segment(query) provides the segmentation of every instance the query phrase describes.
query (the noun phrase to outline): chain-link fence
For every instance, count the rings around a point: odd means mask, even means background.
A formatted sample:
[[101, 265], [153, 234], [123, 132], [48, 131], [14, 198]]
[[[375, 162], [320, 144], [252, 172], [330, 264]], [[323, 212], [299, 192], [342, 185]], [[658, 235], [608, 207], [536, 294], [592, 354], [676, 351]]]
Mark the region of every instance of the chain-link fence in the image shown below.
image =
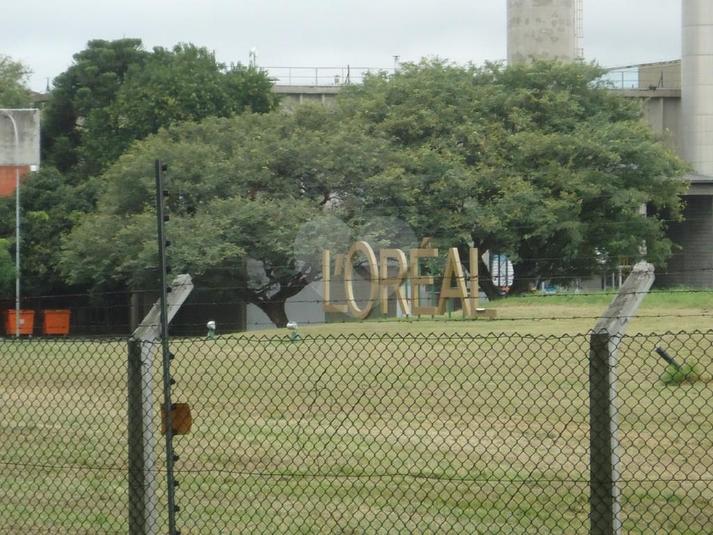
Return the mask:
[[[175, 402], [189, 402], [194, 419], [190, 434], [175, 437], [178, 517], [180, 533], [588, 533], [590, 529], [590, 336], [537, 337], [513, 335], [469, 336], [432, 334], [280, 338], [256, 335], [172, 341]], [[131, 376], [126, 341], [2, 341], [0, 351], [0, 533], [127, 533], [132, 513], [144, 516], [148, 533], [166, 533], [164, 452], [160, 432], [160, 358], [150, 358], [159, 345], [144, 345], [142, 365], [140, 392], [149, 405], [145, 422], [141, 411], [128, 409], [127, 376]], [[713, 331], [702, 333], [628, 336], [619, 343], [614, 419], [618, 422], [618, 487], [623, 533], [710, 533], [713, 522]], [[129, 427], [144, 433], [141, 459], [129, 459]], [[129, 466], [145, 475], [140, 491], [130, 485]]]

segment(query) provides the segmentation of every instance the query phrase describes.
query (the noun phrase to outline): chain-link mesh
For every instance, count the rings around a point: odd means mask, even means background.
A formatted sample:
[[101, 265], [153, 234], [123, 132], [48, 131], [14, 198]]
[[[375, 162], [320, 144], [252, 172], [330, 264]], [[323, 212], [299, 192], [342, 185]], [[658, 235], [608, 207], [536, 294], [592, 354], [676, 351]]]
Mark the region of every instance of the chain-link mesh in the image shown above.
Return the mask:
[[[223, 337], [213, 340], [183, 339], [173, 341], [174, 402], [189, 402], [195, 419], [191, 434], [176, 437], [178, 526], [182, 533], [588, 533], [590, 528], [589, 336], [536, 337], [505, 334], [473, 337], [461, 335], [305, 337], [298, 339], [252, 336]], [[166, 533], [165, 475], [159, 415], [160, 371], [157, 357], [149, 370], [140, 370], [141, 386], [127, 395], [127, 343], [86, 341], [6, 341], [0, 343], [0, 531], [11, 533], [127, 533], [130, 513], [142, 509], [129, 499], [140, 495], [147, 532]], [[619, 344], [614, 414], [618, 424], [619, 487], [623, 533], [710, 533], [713, 525], [713, 332], [626, 336]], [[141, 412], [127, 410], [128, 400], [138, 392], [152, 400], [146, 423], [136, 421]], [[129, 462], [129, 426], [150, 446]], [[130, 487], [129, 466], [144, 468], [145, 479], [140, 491]], [[159, 345], [145, 343], [141, 366], [147, 365], [146, 356]], [[658, 347], [676, 364], [669, 364], [655, 351]], [[144, 388], [150, 377], [153, 391]]]
[[128, 511], [127, 484], [126, 342], [121, 342], [0, 340], [0, 533], [111, 533], [126, 532]]

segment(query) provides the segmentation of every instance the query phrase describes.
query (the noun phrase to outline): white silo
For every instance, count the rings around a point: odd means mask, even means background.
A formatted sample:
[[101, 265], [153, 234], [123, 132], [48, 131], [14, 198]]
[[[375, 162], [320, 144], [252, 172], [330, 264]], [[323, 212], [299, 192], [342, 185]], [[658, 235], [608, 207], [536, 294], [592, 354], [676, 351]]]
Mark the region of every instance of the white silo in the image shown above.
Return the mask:
[[682, 0], [682, 101], [683, 151], [685, 157], [692, 165], [696, 174], [713, 177], [713, 0]]
[[583, 0], [507, 0], [507, 44], [508, 64], [519, 63], [539, 59], [559, 59], [565, 61], [571, 61], [582, 56], [582, 8]]

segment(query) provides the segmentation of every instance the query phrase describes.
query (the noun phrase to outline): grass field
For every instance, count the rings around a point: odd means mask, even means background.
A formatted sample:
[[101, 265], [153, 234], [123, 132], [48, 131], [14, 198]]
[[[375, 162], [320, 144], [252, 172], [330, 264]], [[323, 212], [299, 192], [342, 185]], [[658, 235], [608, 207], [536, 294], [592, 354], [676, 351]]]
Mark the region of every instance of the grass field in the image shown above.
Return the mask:
[[[498, 317], [497, 321], [448, 321], [448, 315], [433, 318], [423, 317], [409, 321], [389, 319], [375, 321], [339, 323], [305, 326], [302, 330], [308, 333], [321, 335], [338, 334], [383, 333], [420, 332], [483, 334], [494, 332], [540, 335], [552, 335], [588, 332], [593, 328], [598, 318], [604, 314], [614, 295], [608, 294], [533, 296], [510, 298], [484, 305], [497, 310]], [[628, 333], [666, 332], [684, 330], [707, 330], [713, 328], [713, 292], [700, 292], [683, 290], [673, 292], [651, 292], [645, 299], [640, 309], [628, 328]], [[454, 312], [450, 319], [460, 320], [460, 313]], [[269, 336], [273, 335], [275, 331], [269, 331]]]
[[[173, 341], [176, 401], [190, 401], [195, 419], [192, 434], [176, 438], [181, 533], [587, 533], [588, 523], [588, 371], [586, 335], [611, 297], [554, 297], [508, 300], [497, 304], [500, 321], [385, 321], [304, 327], [301, 342], [288, 343], [284, 331], [223, 336], [215, 341], [185, 339]], [[0, 342], [0, 533], [127, 533], [126, 347], [124, 342], [70, 341]], [[710, 331], [706, 293], [648, 296], [640, 315], [632, 324], [620, 356], [621, 485], [625, 533], [710, 533], [713, 517], [713, 333], [659, 334], [672, 331]], [[653, 352], [656, 346], [666, 347], [679, 361], [695, 362], [701, 376], [695, 383], [667, 387], [660, 379], [665, 365]], [[530, 320], [567, 316], [581, 319]]]

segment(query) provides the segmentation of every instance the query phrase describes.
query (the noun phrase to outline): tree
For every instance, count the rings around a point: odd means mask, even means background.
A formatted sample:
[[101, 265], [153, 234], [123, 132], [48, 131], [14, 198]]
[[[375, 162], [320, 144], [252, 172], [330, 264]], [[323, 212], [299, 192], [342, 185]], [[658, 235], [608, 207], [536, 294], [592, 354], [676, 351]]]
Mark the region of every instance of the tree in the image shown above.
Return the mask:
[[163, 127], [191, 120], [198, 120], [208, 117], [227, 117], [247, 110], [255, 112], [266, 112], [276, 108], [277, 101], [271, 90], [271, 82], [264, 72], [252, 67], [235, 66], [228, 69], [216, 61], [214, 54], [206, 49], [183, 43], [171, 49], [155, 48], [145, 64], [130, 69], [126, 78], [109, 110], [108, 118], [99, 122], [88, 120], [86, 126], [87, 133], [84, 156], [86, 160], [107, 164], [113, 161], [135, 140], [142, 139]]
[[[28, 180], [23, 181], [21, 193], [22, 263], [23, 295], [47, 295], [66, 292], [70, 290], [59, 275], [56, 268], [59, 258], [59, 247], [60, 237], [78, 220], [93, 207], [95, 195], [95, 181], [89, 180], [77, 185], [69, 184], [61, 173], [51, 167], [44, 167], [38, 172], [32, 173]], [[0, 199], [0, 236], [13, 236], [5, 242], [14, 246], [15, 197]]]
[[[520, 290], [539, 277], [568, 279], [593, 273], [602, 265], [613, 264], [620, 255], [639, 257], [645, 244], [648, 259], [661, 263], [669, 256], [672, 244], [664, 236], [666, 220], [680, 217], [683, 164], [643, 125], [638, 108], [609, 93], [598, 81], [602, 69], [585, 64], [536, 63], [529, 66], [457, 67], [436, 60], [405, 66], [399, 74], [368, 77], [364, 85], [349, 89], [333, 111], [307, 105], [292, 113], [247, 114], [173, 126], [132, 145], [99, 179], [100, 191], [96, 212], [84, 219], [64, 241], [60, 264], [67, 282], [104, 288], [155, 284], [152, 161], [157, 157], [170, 163], [172, 262], [175, 269], [192, 272], [200, 284], [230, 289], [240, 298], [261, 307], [277, 326], [285, 326], [284, 302], [320, 275], [315, 263], [294, 254], [300, 231], [329, 213], [357, 228], [378, 215], [407, 222], [419, 237], [431, 236], [439, 246], [477, 247], [509, 255], [514, 261]], [[646, 204], [651, 217], [641, 217], [640, 208]], [[384, 237], [379, 228], [369, 235]]]
[[318, 106], [306, 106], [293, 113], [245, 114], [231, 118], [211, 118], [199, 123], [186, 123], [168, 128], [134, 145], [100, 178], [101, 188], [96, 212], [82, 220], [62, 242], [61, 269], [69, 284], [88, 284], [101, 289], [142, 286], [156, 283], [153, 159], [160, 158], [169, 164], [171, 260], [174, 271], [189, 271], [200, 285], [225, 289], [226, 298], [233, 296], [260, 307], [277, 326], [286, 326], [285, 301], [298, 293], [318, 276], [318, 266], [299, 261], [294, 254], [295, 243], [302, 226], [325, 215], [325, 208], [340, 192], [355, 189], [351, 183], [361, 182], [381, 169], [383, 141], [371, 139], [348, 123], [341, 122], [335, 113]]
[[150, 54], [144, 50], [140, 39], [125, 38], [113, 41], [99, 40], [88, 41], [87, 48], [74, 55], [74, 63], [64, 72], [54, 79], [53, 86], [47, 105], [43, 113], [42, 131], [43, 160], [49, 165], [54, 165], [62, 172], [73, 171], [80, 161], [81, 146], [87, 136], [84, 126], [87, 122], [94, 125], [104, 124], [108, 122], [108, 109], [114, 101], [119, 90], [130, 67], [142, 67]]
[[265, 112], [275, 108], [278, 102], [271, 91], [271, 82], [266, 73], [254, 67], [234, 66], [229, 68], [218, 62], [207, 49], [189, 44], [177, 45], [171, 50], [156, 46], [151, 52], [145, 51], [139, 39], [123, 39], [115, 41], [91, 40], [86, 49], [74, 56], [75, 63], [56, 79], [46, 112], [45, 135], [46, 159], [64, 172], [71, 171], [83, 178], [101, 173], [133, 143], [166, 126], [213, 116], [227, 117], [244, 111]]
[[30, 93], [26, 86], [27, 77], [31, 72], [20, 62], [15, 61], [8, 57], [0, 54], [0, 108], [28, 108], [31, 104]]
[[13, 284], [15, 277], [15, 267], [9, 249], [10, 244], [8, 240], [0, 239], [0, 296], [4, 295], [8, 295], [12, 292]]
[[[604, 71], [595, 65], [545, 62], [507, 67], [495, 63], [479, 68], [429, 60], [405, 66], [395, 76], [377, 75], [368, 77], [362, 86], [351, 86], [340, 102], [347, 117], [358, 119], [369, 134], [391, 140], [392, 146], [402, 151], [402, 163], [368, 179], [364, 188], [353, 197], [362, 203], [361, 209], [378, 210], [403, 218], [422, 236], [431, 236], [444, 245], [465, 247], [471, 242], [480, 249], [508, 254], [515, 264], [516, 290], [524, 290], [541, 278], [569, 279], [591, 274], [604, 265], [615, 265], [619, 256], [640, 257], [643, 244], [648, 259], [661, 265], [671, 253], [672, 242], [665, 236], [666, 219], [679, 219], [685, 166], [643, 123], [638, 105], [612, 94], [600, 80]], [[648, 205], [650, 217], [640, 217], [641, 206]], [[491, 296], [495, 296], [494, 288], [486, 286]]]
[[[86, 49], [76, 54], [72, 66], [56, 78], [47, 106], [43, 113], [43, 168], [41, 173], [32, 175], [22, 186], [23, 242], [23, 284], [28, 293], [59, 293], [70, 290], [58, 271], [58, 244], [61, 236], [69, 232], [84, 213], [95, 210], [97, 175], [111, 164], [132, 143], [158, 130], [161, 126], [213, 115], [228, 116], [247, 109], [262, 113], [276, 106], [269, 78], [261, 70], [236, 66], [228, 69], [216, 62], [212, 54], [192, 45], [182, 45], [170, 50], [158, 48], [150, 52], [144, 50], [139, 39], [122, 39], [114, 41], [94, 40], [89, 42]], [[0, 199], [0, 213], [7, 213], [7, 218], [0, 217], [0, 236], [12, 234], [2, 224], [12, 221], [10, 201]]]

